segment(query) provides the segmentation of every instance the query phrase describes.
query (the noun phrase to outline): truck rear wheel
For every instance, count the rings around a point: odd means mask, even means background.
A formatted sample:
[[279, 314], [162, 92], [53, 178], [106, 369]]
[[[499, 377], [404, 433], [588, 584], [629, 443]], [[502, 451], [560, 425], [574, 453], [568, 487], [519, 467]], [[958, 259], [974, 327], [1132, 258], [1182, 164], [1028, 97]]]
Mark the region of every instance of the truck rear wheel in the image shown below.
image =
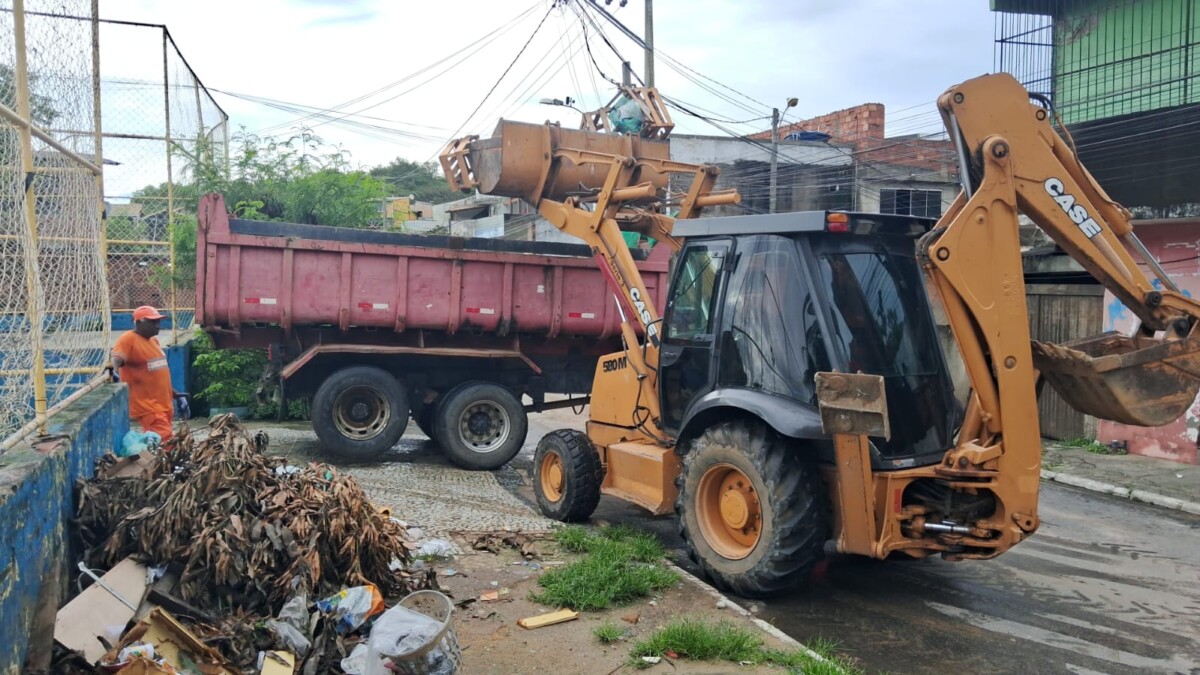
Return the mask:
[[325, 448], [342, 457], [354, 460], [366, 460], [375, 458], [390, 449], [400, 440], [408, 421], [409, 411], [408, 399], [402, 384], [388, 372], [375, 367], [357, 366], [337, 371], [323, 382], [313, 399], [312, 417], [314, 430]]
[[829, 533], [824, 485], [815, 465], [804, 459], [762, 424], [733, 422], [713, 426], [692, 442], [690, 451], [684, 455], [682, 482], [677, 508], [682, 534], [694, 559], [718, 587], [746, 597], [764, 597], [799, 585], [823, 556], [823, 549]]
[[549, 433], [541, 439], [535, 451], [533, 485], [538, 505], [543, 514], [550, 518], [565, 522], [585, 521], [591, 516], [599, 502], [604, 472], [598, 456], [586, 434], [577, 430], [563, 429]]
[[474, 470], [490, 470], [499, 468], [509, 462], [520, 450], [527, 435], [528, 421], [523, 405], [511, 392], [499, 385], [485, 382], [467, 382], [453, 389], [440, 401], [434, 423], [435, 438], [453, 462], [463, 468]]
[[427, 437], [436, 442], [435, 431], [435, 425], [437, 404], [426, 404], [419, 414], [414, 416], [414, 420], [419, 428]]

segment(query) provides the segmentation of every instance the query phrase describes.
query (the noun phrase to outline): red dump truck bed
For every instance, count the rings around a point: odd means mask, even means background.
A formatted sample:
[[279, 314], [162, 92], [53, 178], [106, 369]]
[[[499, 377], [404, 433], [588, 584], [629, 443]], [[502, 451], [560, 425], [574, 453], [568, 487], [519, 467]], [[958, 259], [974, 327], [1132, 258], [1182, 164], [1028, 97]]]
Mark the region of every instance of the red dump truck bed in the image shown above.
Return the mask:
[[[412, 235], [342, 228], [230, 219], [223, 207], [211, 202], [202, 211], [198, 237], [196, 321], [206, 329], [228, 331], [269, 324], [289, 333], [300, 327], [333, 326], [344, 332], [358, 327], [397, 334], [414, 331], [508, 335], [522, 334], [550, 338], [568, 336], [603, 338], [619, 334], [620, 319], [612, 291], [585, 245]], [[662, 246], [638, 264], [653, 300], [662, 308], [665, 299], [668, 250]]]
[[[230, 219], [220, 195], [208, 195], [201, 200], [197, 247], [197, 321], [220, 348], [271, 347], [272, 366], [277, 369], [279, 410], [286, 410], [287, 397], [311, 396], [312, 423], [325, 448], [356, 460], [380, 456], [398, 443], [411, 417], [458, 465], [474, 469], [499, 468], [521, 449], [527, 429], [526, 412], [587, 400], [546, 402], [545, 394], [589, 394], [596, 365], [602, 355], [620, 351], [620, 314], [604, 272], [586, 245], [413, 235], [340, 228]], [[670, 251], [662, 245], [648, 255], [634, 251], [651, 300], [664, 306]]]

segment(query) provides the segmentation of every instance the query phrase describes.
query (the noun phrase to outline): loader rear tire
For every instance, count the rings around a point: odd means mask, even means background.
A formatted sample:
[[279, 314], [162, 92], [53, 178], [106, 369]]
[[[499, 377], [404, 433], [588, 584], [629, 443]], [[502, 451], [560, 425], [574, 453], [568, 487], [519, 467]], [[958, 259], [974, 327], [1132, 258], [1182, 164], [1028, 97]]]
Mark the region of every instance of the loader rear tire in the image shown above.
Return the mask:
[[324, 447], [340, 457], [352, 460], [369, 460], [377, 457], [396, 445], [402, 436], [410, 416], [408, 400], [404, 386], [388, 372], [374, 367], [356, 366], [342, 369], [327, 378], [318, 389], [313, 399], [312, 422], [314, 430]]
[[683, 457], [683, 473], [677, 506], [681, 530], [690, 555], [718, 588], [746, 597], [765, 597], [791, 589], [803, 582], [823, 556], [824, 545], [829, 536], [828, 511], [824, 485], [817, 468], [762, 423], [736, 421], [712, 426], [690, 444], [690, 449]]
[[534, 458], [533, 486], [539, 507], [545, 516], [563, 522], [585, 522], [595, 510], [600, 500], [604, 471], [599, 458], [586, 434], [577, 430], [563, 429], [550, 432], [539, 441]]

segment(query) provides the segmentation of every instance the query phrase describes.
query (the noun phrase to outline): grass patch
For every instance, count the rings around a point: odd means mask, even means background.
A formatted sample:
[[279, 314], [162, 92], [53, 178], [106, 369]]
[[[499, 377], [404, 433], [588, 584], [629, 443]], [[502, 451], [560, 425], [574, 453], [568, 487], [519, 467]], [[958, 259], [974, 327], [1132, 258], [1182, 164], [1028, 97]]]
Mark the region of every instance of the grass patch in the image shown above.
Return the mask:
[[611, 620], [607, 620], [601, 625], [597, 627], [593, 630], [593, 635], [601, 642], [607, 644], [615, 642], [624, 638], [626, 631]]
[[[783, 650], [766, 648], [758, 632], [724, 620], [714, 623], [690, 619], [676, 619], [644, 640], [635, 644], [631, 652], [629, 664], [637, 669], [651, 666], [642, 657], [663, 657], [670, 653], [679, 657], [702, 661], [724, 661], [743, 664], [769, 664], [785, 668], [791, 672], [809, 675], [861, 675], [862, 671], [834, 654], [835, 644], [820, 639], [809, 646], [809, 650]], [[811, 656], [810, 651], [817, 653], [818, 657]]]
[[548, 571], [539, 578], [538, 583], [544, 590], [531, 594], [530, 598], [539, 603], [582, 611], [600, 610], [628, 604], [636, 599], [669, 587], [679, 580], [679, 574], [660, 565], [666, 550], [654, 536], [627, 526], [603, 527], [597, 534], [580, 527], [568, 527], [558, 531], [556, 541], [564, 550], [586, 554], [584, 558], [566, 566]]
[[1083, 438], [1078, 438], [1066, 442], [1063, 444], [1069, 447], [1082, 449], [1092, 454], [1109, 455], [1124, 455], [1128, 453], [1118, 447], [1111, 447], [1095, 440]]

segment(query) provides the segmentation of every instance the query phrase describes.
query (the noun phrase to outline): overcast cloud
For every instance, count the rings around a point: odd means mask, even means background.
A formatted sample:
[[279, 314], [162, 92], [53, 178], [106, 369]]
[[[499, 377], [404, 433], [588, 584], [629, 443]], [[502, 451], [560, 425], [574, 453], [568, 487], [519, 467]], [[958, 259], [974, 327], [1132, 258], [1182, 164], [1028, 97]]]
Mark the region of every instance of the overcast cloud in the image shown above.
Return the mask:
[[[325, 140], [343, 145], [361, 165], [372, 166], [400, 156], [421, 162], [432, 157], [452, 132], [489, 134], [499, 117], [539, 122], [549, 119], [576, 127], [578, 114], [564, 108], [537, 105], [540, 97], [573, 98], [586, 110], [610, 99], [614, 88], [599, 77], [584, 47], [580, 17], [569, 8], [551, 6], [550, 0], [208, 0], [100, 0], [102, 18], [166, 24], [191, 66], [210, 89], [330, 108], [382, 88], [450, 56], [450, 60], [435, 69], [341, 110], [371, 116], [370, 122], [421, 136], [415, 139], [384, 132], [382, 139], [308, 119]], [[986, 0], [655, 0], [656, 47], [684, 65], [741, 93], [737, 94], [705, 82], [739, 103], [720, 99], [658, 60], [656, 85], [665, 94], [734, 120], [766, 116], [793, 95], [799, 99], [793, 120], [867, 102], [881, 102], [892, 112], [930, 103], [948, 86], [993, 69], [993, 19]], [[299, 117], [225, 94], [213, 93], [237, 128], [285, 135]], [[104, 72], [134, 79], [156, 63], [153, 42], [113, 38], [103, 43]], [[643, 33], [644, 0], [632, 0], [622, 9], [615, 0], [608, 10], [637, 34]], [[619, 78], [619, 61], [591, 29], [591, 50], [604, 74]], [[600, 25], [640, 75], [643, 53], [609, 24]], [[544, 25], [476, 116], [467, 119], [545, 16]], [[675, 113], [680, 133], [721, 134], [713, 126]], [[470, 57], [468, 45], [525, 12], [523, 17]], [[382, 102], [415, 86], [461, 58], [461, 64], [393, 100]], [[768, 128], [766, 121], [734, 127], [742, 133]], [[919, 121], [936, 127], [936, 117], [930, 114]]]

